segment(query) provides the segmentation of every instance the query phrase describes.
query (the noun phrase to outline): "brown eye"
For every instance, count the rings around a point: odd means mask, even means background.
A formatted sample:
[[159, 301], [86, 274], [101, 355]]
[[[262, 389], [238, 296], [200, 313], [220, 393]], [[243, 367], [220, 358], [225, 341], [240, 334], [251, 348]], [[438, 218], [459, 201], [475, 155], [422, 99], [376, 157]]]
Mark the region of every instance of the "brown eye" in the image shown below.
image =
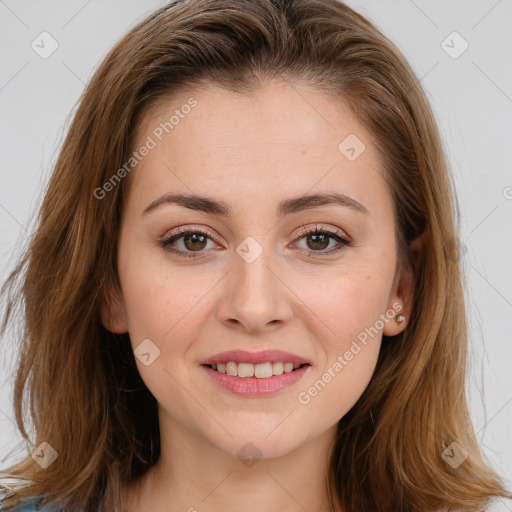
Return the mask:
[[[316, 228], [302, 231], [301, 230], [300, 237], [296, 243], [304, 241], [305, 246], [300, 247], [304, 250], [308, 251], [308, 255], [316, 255], [321, 256], [335, 253], [352, 244], [341, 236], [340, 237], [341, 231], [328, 229], [327, 228], [321, 229], [318, 225]], [[335, 243], [330, 246], [331, 241]]]
[[315, 250], [324, 250], [329, 246], [329, 242], [331, 237], [324, 234], [311, 234], [306, 237], [308, 248]]
[[183, 242], [185, 247], [189, 250], [193, 251], [197, 251], [205, 248], [206, 244], [207, 237], [201, 234], [193, 233], [195, 234], [188, 235], [183, 237]]
[[209, 241], [213, 241], [207, 233], [197, 229], [182, 229], [182, 230], [165, 238], [160, 241], [160, 245], [168, 252], [179, 256], [190, 257], [200, 256], [204, 253], [207, 253], [206, 249]]

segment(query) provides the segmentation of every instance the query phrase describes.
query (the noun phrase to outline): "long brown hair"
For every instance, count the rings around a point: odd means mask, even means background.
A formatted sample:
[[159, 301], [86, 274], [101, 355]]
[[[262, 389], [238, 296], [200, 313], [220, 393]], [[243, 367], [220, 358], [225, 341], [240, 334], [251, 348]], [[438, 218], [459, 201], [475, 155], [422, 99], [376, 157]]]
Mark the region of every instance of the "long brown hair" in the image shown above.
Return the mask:
[[[3, 331], [19, 317], [23, 324], [16, 342], [21, 350], [14, 390], [15, 419], [30, 452], [46, 441], [58, 454], [56, 460], [43, 471], [30, 455], [1, 473], [5, 482], [2, 507], [6, 512], [29, 497], [46, 496], [45, 502], [61, 504], [71, 510], [83, 509], [111, 511], [119, 505], [120, 487], [141, 477], [159, 458], [160, 448], [156, 402], [138, 374], [128, 336], [109, 333], [101, 323], [101, 307], [117, 279], [116, 248], [127, 178], [110, 187], [103, 187], [130, 158], [135, 130], [150, 105], [177, 92], [210, 83], [246, 94], [274, 78], [313, 85], [337, 101], [343, 99], [372, 136], [386, 170], [394, 201], [398, 247], [398, 273], [411, 264], [414, 270], [415, 294], [412, 315], [405, 331], [384, 343], [370, 384], [354, 407], [339, 421], [337, 435], [328, 464], [328, 490], [331, 501], [352, 512], [422, 511], [450, 507], [472, 511], [481, 510], [494, 497], [512, 497], [481, 455], [468, 412], [465, 391], [467, 330], [461, 271], [457, 250], [459, 215], [443, 147], [432, 111], [416, 76], [395, 46], [371, 22], [336, 0], [191, 0], [170, 2], [133, 28], [109, 53], [86, 87], [52, 174], [37, 221], [37, 227], [20, 262], [3, 287], [6, 309]], [[448, 464], [442, 453], [455, 442], [469, 455], [456, 469]], [[410, 257], [409, 244], [421, 236], [424, 247], [414, 262]], [[26, 429], [27, 415], [33, 427], [33, 438]]]

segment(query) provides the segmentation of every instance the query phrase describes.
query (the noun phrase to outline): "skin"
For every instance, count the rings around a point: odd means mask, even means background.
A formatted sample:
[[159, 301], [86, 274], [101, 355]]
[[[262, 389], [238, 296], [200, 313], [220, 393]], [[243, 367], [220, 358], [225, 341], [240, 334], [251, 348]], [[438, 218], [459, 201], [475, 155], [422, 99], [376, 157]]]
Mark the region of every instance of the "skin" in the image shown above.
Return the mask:
[[[103, 324], [113, 332], [129, 332], [134, 349], [147, 338], [159, 348], [160, 354], [149, 367], [136, 360], [142, 378], [158, 402], [162, 450], [161, 458], [142, 481], [140, 489], [124, 489], [125, 511], [239, 510], [256, 511], [328, 511], [325, 467], [338, 420], [350, 410], [368, 385], [376, 364], [383, 335], [393, 336], [405, 329], [411, 306], [412, 275], [408, 271], [400, 281], [395, 280], [396, 246], [392, 197], [376, 151], [367, 132], [344, 104], [336, 102], [309, 86], [273, 81], [249, 98], [208, 85], [152, 108], [139, 127], [137, 148], [192, 95], [199, 104], [134, 168], [121, 224], [118, 258], [120, 288], [114, 291], [115, 300], [103, 307]], [[218, 387], [199, 365], [209, 356], [231, 349], [261, 350], [274, 347], [306, 357], [313, 365], [299, 382], [273, 395], [261, 398], [236, 396]], [[308, 390], [366, 328], [371, 327], [395, 303], [400, 303], [406, 322], [389, 321], [307, 405], [299, 402], [297, 393]], [[327, 205], [277, 218], [275, 209], [281, 200], [319, 192], [334, 192], [348, 195], [366, 207], [368, 216], [344, 206]], [[175, 228], [183, 226], [201, 227], [212, 234], [196, 259], [172, 255], [158, 243]], [[166, 203], [143, 215], [146, 206], [169, 192], [205, 195], [229, 204], [233, 214], [227, 218]], [[328, 255], [319, 254], [339, 245], [334, 238], [319, 247], [307, 235], [297, 236], [299, 228], [315, 226], [337, 228], [352, 244]], [[367, 147], [355, 161], [350, 161], [337, 148], [349, 134], [355, 134]], [[262, 247], [261, 255], [249, 264], [235, 250], [250, 235]], [[262, 457], [250, 468], [236, 455], [248, 441], [257, 447]], [[193, 252], [198, 246], [182, 238], [172, 244], [178, 250]]]

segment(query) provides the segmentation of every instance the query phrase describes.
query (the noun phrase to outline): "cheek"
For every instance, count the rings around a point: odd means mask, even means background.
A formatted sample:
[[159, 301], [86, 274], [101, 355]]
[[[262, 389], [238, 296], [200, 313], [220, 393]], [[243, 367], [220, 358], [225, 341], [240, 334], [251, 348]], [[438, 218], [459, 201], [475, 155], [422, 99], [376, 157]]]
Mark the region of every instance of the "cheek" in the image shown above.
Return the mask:
[[[191, 276], [184, 277], [177, 274], [171, 279], [158, 281], [155, 274], [151, 277], [139, 274], [128, 280], [124, 290], [129, 332], [133, 344], [142, 339], [151, 338], [162, 350], [172, 341], [173, 350], [179, 349], [180, 340], [187, 340], [195, 330], [199, 329], [198, 315], [202, 309], [201, 304], [210, 289], [217, 281], [206, 276], [195, 279]], [[155, 272], [154, 268], [148, 272]]]
[[[121, 238], [119, 254], [119, 273], [130, 335], [133, 345], [148, 337], [159, 344], [173, 335], [175, 330], [187, 324], [191, 314], [218, 279], [212, 272], [206, 272], [198, 266], [171, 266], [169, 256], [162, 248], [145, 246], [141, 243], [125, 244]], [[125, 235], [125, 240], [129, 240], [129, 235]]]
[[[322, 418], [315, 428], [321, 429], [333, 425], [349, 412], [364, 392], [370, 381], [377, 363], [381, 340], [380, 336], [376, 336], [373, 340], [365, 345], [357, 341], [353, 344], [349, 344], [346, 351], [341, 351], [337, 353], [326, 367], [315, 373], [314, 377], [302, 387], [297, 396], [297, 402], [305, 420], [310, 417]], [[347, 354], [351, 354], [349, 359]]]
[[390, 321], [385, 315], [389, 291], [392, 280], [383, 266], [362, 265], [352, 267], [332, 278], [324, 281], [318, 280], [313, 292], [311, 288], [302, 288], [301, 297], [313, 313], [309, 317], [312, 323], [310, 327], [317, 336], [317, 346], [321, 345], [323, 354], [319, 358], [321, 362], [309, 379], [302, 385], [297, 397], [298, 403], [309, 413], [319, 414], [327, 424], [336, 422], [347, 413], [363, 393], [372, 377], [379, 355], [382, 337], [382, 330], [386, 321]]
[[392, 283], [392, 277], [382, 265], [346, 265], [342, 271], [323, 276], [319, 275], [308, 278], [300, 277], [294, 286], [294, 291], [301, 300], [310, 311], [309, 315], [304, 317], [317, 324], [316, 333], [320, 329], [326, 335], [324, 339], [331, 351], [342, 349], [351, 340], [355, 338], [367, 328], [373, 327], [380, 315], [385, 312]]

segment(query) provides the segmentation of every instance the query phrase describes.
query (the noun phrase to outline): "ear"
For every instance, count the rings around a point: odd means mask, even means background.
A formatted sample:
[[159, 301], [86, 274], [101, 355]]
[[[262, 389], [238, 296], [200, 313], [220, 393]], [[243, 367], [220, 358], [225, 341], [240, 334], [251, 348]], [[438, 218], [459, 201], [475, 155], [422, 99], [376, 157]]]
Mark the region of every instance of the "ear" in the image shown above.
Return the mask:
[[[402, 273], [401, 277], [395, 280], [388, 302], [387, 310], [395, 311], [395, 316], [390, 321], [386, 323], [383, 330], [383, 334], [387, 336], [394, 336], [402, 332], [409, 323], [413, 306], [414, 290], [414, 271], [412, 266], [408, 265]], [[423, 250], [424, 234], [410, 243], [408, 248], [413, 266], [415, 266], [415, 261], [420, 257]], [[396, 317], [400, 314], [406, 318], [401, 322], [397, 322]]]
[[128, 328], [126, 312], [122, 295], [118, 284], [111, 284], [106, 286], [102, 302], [101, 315], [103, 325], [109, 332], [121, 334], [128, 332]]

